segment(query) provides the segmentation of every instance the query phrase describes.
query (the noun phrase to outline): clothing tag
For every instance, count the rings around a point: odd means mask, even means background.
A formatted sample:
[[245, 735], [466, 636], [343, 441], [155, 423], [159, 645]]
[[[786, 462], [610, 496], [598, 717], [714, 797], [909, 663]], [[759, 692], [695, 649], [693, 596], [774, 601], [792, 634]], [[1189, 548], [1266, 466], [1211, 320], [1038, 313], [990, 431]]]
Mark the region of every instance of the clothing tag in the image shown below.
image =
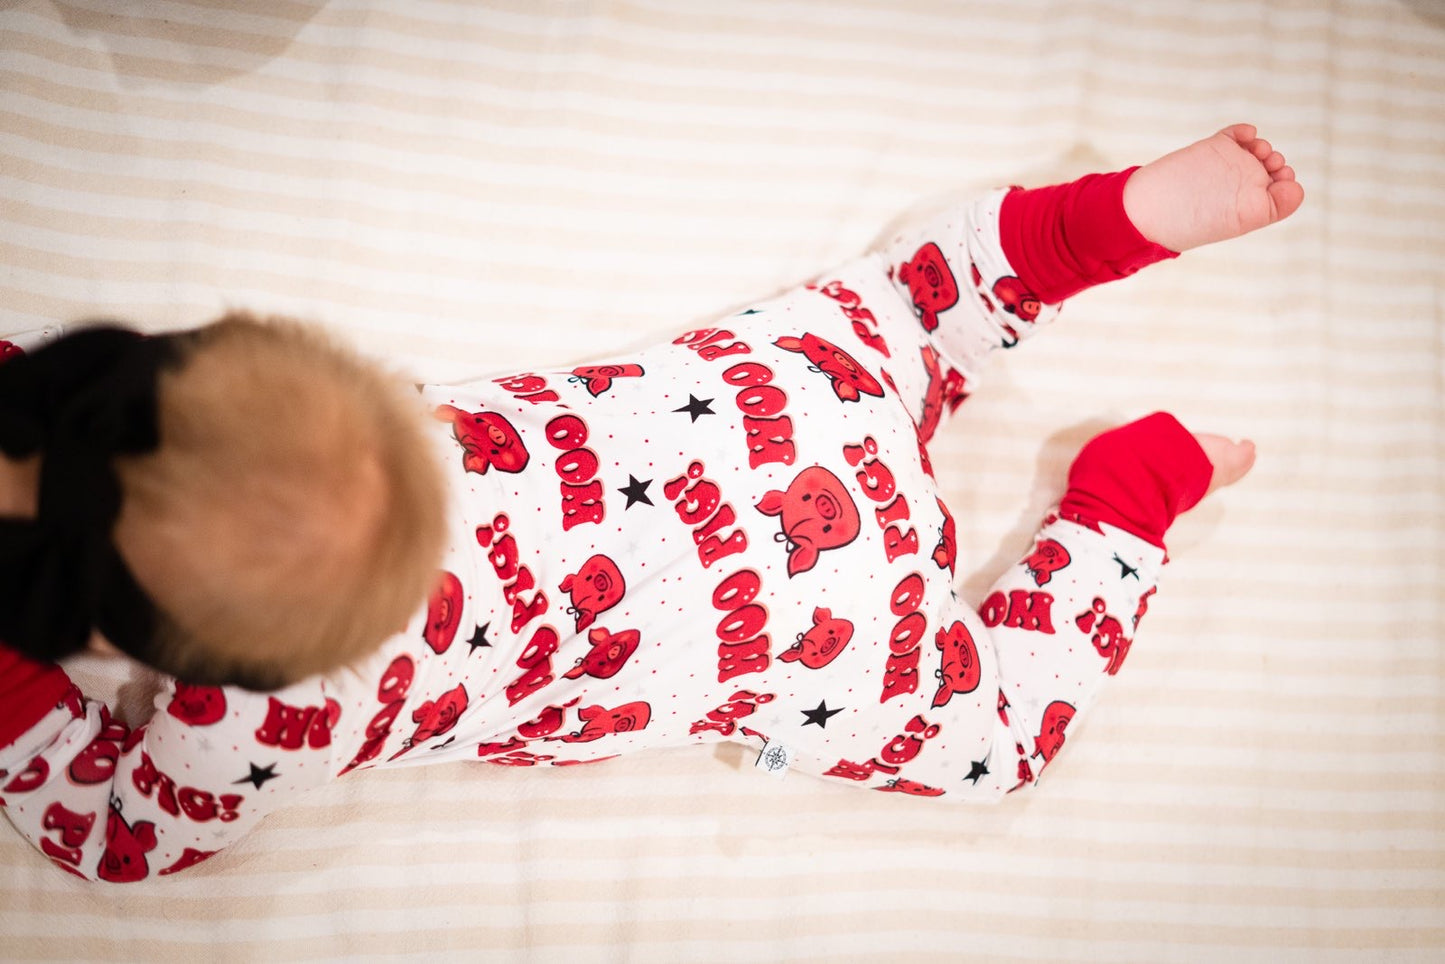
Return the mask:
[[755, 763], [755, 767], [762, 769], [770, 775], [779, 778], [783, 777], [794, 761], [795, 751], [791, 748], [775, 741], [770, 741], [765, 743]]

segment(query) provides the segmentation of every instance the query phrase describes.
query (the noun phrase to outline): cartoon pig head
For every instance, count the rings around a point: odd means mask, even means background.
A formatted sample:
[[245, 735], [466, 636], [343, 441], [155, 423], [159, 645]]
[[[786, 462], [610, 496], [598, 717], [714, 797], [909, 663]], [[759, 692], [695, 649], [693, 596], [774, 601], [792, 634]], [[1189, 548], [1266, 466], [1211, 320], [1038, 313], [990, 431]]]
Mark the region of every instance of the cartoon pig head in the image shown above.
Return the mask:
[[591, 742], [606, 735], [645, 729], [650, 720], [650, 705], [644, 701], [634, 701], [609, 710], [599, 705], [584, 707], [579, 710], [579, 718], [583, 725], [580, 731], [559, 737], [564, 742]]
[[118, 809], [113, 804], [108, 812], [106, 836], [108, 843], [99, 863], [97, 873], [100, 878], [112, 882], [132, 882], [141, 880], [148, 875], [148, 865], [145, 854], [156, 847], [157, 841], [153, 823], [146, 821], [138, 821], [132, 826], [125, 821]]
[[419, 725], [409, 741], [413, 745], [444, 734], [453, 729], [468, 706], [468, 698], [464, 685], [460, 684], [433, 700], [426, 700], [412, 713], [412, 720]]
[[858, 401], [861, 394], [883, 397], [883, 391], [879, 382], [849, 354], [831, 343], [811, 333], [805, 333], [800, 337], [784, 336], [773, 342], [776, 346], [788, 351], [802, 354], [813, 364], [809, 367], [828, 376], [838, 398], [843, 401]]
[[1071, 561], [1071, 557], [1063, 545], [1052, 539], [1041, 539], [1034, 550], [1022, 563], [1037, 585], [1041, 587], [1049, 583], [1054, 573], [1068, 566]]
[[562, 677], [575, 680], [585, 674], [600, 679], [607, 679], [617, 674], [640, 644], [640, 633], [634, 629], [627, 629], [615, 634], [600, 626], [589, 630], [588, 639], [592, 647], [586, 655], [578, 659], [575, 666]]
[[811, 669], [819, 669], [825, 667], [842, 652], [851, 639], [854, 629], [852, 622], [841, 618], [834, 618], [829, 608], [819, 607], [813, 611], [813, 626], [805, 633], [799, 633], [795, 644], [778, 656], [780, 660], [790, 662], [796, 661]]
[[166, 709], [170, 715], [192, 726], [212, 725], [223, 719], [227, 706], [224, 690], [218, 686], [202, 686], [176, 681], [174, 695]]
[[464, 449], [463, 466], [466, 471], [484, 474], [494, 465], [500, 472], [519, 473], [528, 465], [529, 454], [518, 432], [506, 418], [494, 412], [470, 413], [449, 405], [440, 405], [433, 413], [438, 420], [452, 422], [455, 439]]
[[572, 376], [568, 381], [578, 381], [584, 383], [590, 394], [595, 397], [605, 393], [611, 386], [613, 378], [642, 376], [645, 372], [639, 364], [586, 365], [572, 369]]
[[[1041, 303], [1037, 297], [1025, 287], [1022, 281], [1014, 276], [1003, 276], [994, 283], [992, 290], [1004, 311], [1017, 317], [1021, 322], [1031, 324], [1036, 320], [1041, 308]], [[1004, 325], [1006, 336], [1002, 346], [1008, 348], [1018, 344], [1019, 338], [1016, 330], [1010, 325]]]
[[1065, 730], [1075, 714], [1075, 707], [1063, 701], [1056, 700], [1050, 703], [1045, 709], [1040, 733], [1036, 739], [1035, 755], [1042, 755], [1045, 765], [1052, 760], [1065, 741]]
[[940, 628], [935, 637], [935, 644], [941, 655], [941, 664], [935, 675], [940, 679], [940, 686], [931, 705], [936, 708], [945, 705], [954, 694], [971, 692], [978, 687], [981, 677], [981, 668], [976, 645], [965, 623], [960, 620], [953, 623], [946, 632]]
[[918, 249], [912, 258], [898, 267], [897, 279], [908, 287], [922, 326], [927, 331], [934, 331], [939, 325], [938, 314], [957, 304], [959, 295], [958, 286], [944, 255], [937, 243], [929, 242]]
[[577, 572], [566, 576], [560, 585], [561, 591], [570, 595], [572, 604], [566, 610], [577, 619], [575, 629], [579, 632], [592, 624], [598, 615], [616, 605], [623, 597], [626, 590], [625, 582], [617, 564], [606, 555], [596, 554], [587, 559]]
[[855, 504], [842, 482], [828, 470], [820, 466], [804, 468], [794, 479], [786, 491], [769, 490], [755, 508], [766, 515], [780, 518], [781, 532], [774, 537], [789, 546], [788, 572], [790, 577], [813, 568], [820, 552], [851, 543], [860, 532], [860, 517]]

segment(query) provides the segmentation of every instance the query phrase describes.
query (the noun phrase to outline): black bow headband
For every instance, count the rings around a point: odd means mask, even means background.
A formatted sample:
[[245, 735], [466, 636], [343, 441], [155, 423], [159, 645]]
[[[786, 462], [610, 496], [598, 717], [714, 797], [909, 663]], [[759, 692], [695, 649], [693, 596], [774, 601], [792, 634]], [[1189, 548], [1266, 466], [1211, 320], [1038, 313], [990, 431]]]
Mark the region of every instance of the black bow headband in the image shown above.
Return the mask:
[[149, 453], [159, 444], [156, 386], [159, 371], [177, 359], [176, 341], [107, 326], [81, 330], [30, 353], [0, 363], [0, 452], [18, 459], [41, 455], [38, 512], [34, 519], [0, 518], [0, 640], [34, 658], [56, 659], [84, 648], [94, 628], [131, 655], [145, 654], [157, 627], [158, 614], [115, 549], [111, 536], [120, 507], [120, 490], [113, 464], [114, 456]]

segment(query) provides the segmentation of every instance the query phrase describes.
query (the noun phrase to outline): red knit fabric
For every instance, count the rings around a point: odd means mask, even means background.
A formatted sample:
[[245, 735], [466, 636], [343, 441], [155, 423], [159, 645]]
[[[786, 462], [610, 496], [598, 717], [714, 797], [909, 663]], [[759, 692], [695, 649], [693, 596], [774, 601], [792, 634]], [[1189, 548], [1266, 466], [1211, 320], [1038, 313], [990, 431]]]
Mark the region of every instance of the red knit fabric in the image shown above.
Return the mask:
[[65, 672], [56, 665], [35, 661], [0, 643], [0, 747], [8, 746], [36, 724], [59, 703], [71, 686], [71, 681]]
[[1194, 506], [1206, 494], [1214, 468], [1194, 438], [1172, 415], [1158, 413], [1097, 436], [1082, 449], [1069, 471], [1069, 488], [1061, 506], [1061, 516], [1097, 529], [1102, 522], [1129, 532], [1163, 549], [1165, 532], [1179, 514]]
[[1000, 239], [1005, 256], [1023, 284], [1044, 303], [1055, 304], [1086, 288], [1125, 277], [1150, 264], [1179, 255], [1143, 237], [1127, 216], [1123, 202], [1124, 186], [1137, 167], [1114, 173], [1089, 175], [1070, 183], [1035, 189], [1015, 189], [1005, 196], [1000, 211]]

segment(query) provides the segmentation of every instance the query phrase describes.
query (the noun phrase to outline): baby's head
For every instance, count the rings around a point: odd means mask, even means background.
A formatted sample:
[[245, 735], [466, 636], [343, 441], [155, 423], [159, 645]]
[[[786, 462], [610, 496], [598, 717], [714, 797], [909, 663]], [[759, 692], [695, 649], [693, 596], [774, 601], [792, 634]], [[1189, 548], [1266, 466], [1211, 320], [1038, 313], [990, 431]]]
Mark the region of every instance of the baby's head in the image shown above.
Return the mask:
[[172, 353], [155, 378], [158, 445], [151, 451], [112, 459], [121, 499], [112, 534], [112, 545], [155, 610], [155, 627], [148, 640], [118, 644], [140, 660], [189, 682], [271, 689], [366, 656], [422, 605], [436, 576], [444, 538], [445, 492], [421, 403], [413, 390], [306, 327], [232, 314], [209, 326], [173, 337]]

